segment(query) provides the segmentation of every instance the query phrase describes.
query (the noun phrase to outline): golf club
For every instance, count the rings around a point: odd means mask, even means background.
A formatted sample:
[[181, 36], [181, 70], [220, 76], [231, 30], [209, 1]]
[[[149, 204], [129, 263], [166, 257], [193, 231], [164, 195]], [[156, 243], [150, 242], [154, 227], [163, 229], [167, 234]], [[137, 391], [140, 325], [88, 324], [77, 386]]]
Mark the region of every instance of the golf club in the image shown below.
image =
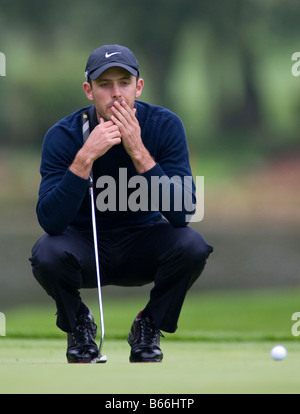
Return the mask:
[[[102, 348], [105, 331], [104, 323], [103, 308], [102, 298], [101, 283], [100, 268], [98, 247], [97, 230], [97, 226], [96, 219], [94, 198], [93, 183], [93, 176], [91, 171], [89, 179], [89, 190], [91, 206], [92, 225], [93, 231], [93, 235], [94, 247], [96, 270], [97, 278], [97, 282], [98, 298], [100, 319], [101, 333], [101, 339], [99, 347], [99, 356], [90, 362], [93, 363], [103, 363], [107, 362], [107, 356], [100, 353]], [[89, 123], [89, 119], [87, 114], [83, 112], [82, 118], [82, 122], [83, 142], [85, 143], [88, 137], [90, 132]]]

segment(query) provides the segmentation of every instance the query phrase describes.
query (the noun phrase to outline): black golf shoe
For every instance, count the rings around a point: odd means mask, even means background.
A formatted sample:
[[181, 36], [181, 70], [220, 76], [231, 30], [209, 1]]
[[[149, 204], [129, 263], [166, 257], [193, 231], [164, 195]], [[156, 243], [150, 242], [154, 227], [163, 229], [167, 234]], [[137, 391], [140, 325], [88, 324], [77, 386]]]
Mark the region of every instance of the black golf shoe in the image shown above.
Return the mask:
[[134, 321], [132, 325], [131, 330], [128, 337], [128, 342], [131, 347], [131, 351], [129, 360], [133, 363], [136, 362], [161, 362], [163, 358], [163, 354], [160, 348], [160, 337], [163, 336], [159, 330], [155, 328], [154, 322], [148, 317], [142, 317], [141, 311]]
[[89, 363], [93, 360], [99, 356], [99, 350], [94, 340], [96, 336], [97, 332], [97, 327], [94, 321], [93, 315], [88, 308], [88, 312], [77, 317], [76, 327], [74, 331], [70, 333], [67, 333], [67, 343], [68, 345], [66, 354], [68, 363]]

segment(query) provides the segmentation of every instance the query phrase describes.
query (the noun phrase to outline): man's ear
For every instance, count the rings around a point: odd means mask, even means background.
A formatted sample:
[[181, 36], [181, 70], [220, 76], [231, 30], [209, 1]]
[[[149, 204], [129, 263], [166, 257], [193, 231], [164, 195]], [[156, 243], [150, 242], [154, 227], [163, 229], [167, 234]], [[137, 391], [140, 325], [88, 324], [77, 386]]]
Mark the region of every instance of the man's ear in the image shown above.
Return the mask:
[[92, 88], [89, 82], [84, 82], [83, 84], [83, 88], [86, 95], [89, 100], [92, 101], [94, 100], [92, 90]]
[[136, 99], [140, 97], [141, 96], [144, 85], [144, 80], [141, 78], [139, 78], [137, 82], [136, 94], [135, 97]]

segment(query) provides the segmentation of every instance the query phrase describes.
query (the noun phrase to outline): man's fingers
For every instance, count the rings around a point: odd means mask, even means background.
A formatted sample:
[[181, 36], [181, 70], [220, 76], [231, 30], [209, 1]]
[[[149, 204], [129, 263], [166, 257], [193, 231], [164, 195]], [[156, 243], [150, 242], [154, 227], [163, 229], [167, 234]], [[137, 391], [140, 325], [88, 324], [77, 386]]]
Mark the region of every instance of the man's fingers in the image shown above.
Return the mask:
[[118, 129], [122, 127], [123, 125], [123, 124], [116, 116], [112, 115], [111, 119], [114, 124]]
[[117, 118], [122, 122], [126, 121], [129, 122], [135, 120], [135, 111], [127, 104], [125, 100], [123, 100], [120, 104], [117, 100], [112, 107], [112, 110]]
[[112, 120], [108, 121], [106, 121], [102, 118], [100, 118], [100, 122], [96, 128], [100, 129], [99, 130], [99, 131], [103, 131], [104, 133], [108, 133], [113, 135], [116, 136], [120, 136], [121, 138], [120, 132], [118, 127]]
[[126, 117], [125, 111], [124, 109], [122, 113], [122, 109], [118, 103], [118, 106], [113, 106], [111, 109], [114, 115], [112, 115], [111, 119], [114, 123], [118, 124], [116, 122], [116, 120], [123, 124], [128, 121]]

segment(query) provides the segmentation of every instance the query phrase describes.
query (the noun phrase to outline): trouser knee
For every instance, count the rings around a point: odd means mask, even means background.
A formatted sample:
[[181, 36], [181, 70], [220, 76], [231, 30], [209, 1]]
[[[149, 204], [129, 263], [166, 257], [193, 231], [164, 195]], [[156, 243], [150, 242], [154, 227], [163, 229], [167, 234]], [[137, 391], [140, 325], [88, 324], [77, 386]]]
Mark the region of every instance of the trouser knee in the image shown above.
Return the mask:
[[[76, 270], [80, 269], [80, 265], [71, 253], [67, 249], [63, 247], [58, 235], [58, 237], [45, 234], [44, 236], [39, 239], [32, 249], [32, 255], [30, 259], [34, 276], [43, 287], [48, 291], [50, 286], [57, 284], [70, 284], [73, 289], [79, 288], [78, 282], [74, 276], [76, 275]], [[72, 273], [73, 277], [69, 279], [68, 275]], [[48, 292], [52, 297], [52, 292]]]
[[187, 268], [194, 273], [201, 272], [206, 263], [207, 259], [212, 252], [213, 251], [213, 247], [207, 244], [207, 243], [201, 234], [191, 229], [188, 229], [192, 231], [187, 232], [186, 237], [183, 238], [181, 242], [182, 256], [184, 262]]

